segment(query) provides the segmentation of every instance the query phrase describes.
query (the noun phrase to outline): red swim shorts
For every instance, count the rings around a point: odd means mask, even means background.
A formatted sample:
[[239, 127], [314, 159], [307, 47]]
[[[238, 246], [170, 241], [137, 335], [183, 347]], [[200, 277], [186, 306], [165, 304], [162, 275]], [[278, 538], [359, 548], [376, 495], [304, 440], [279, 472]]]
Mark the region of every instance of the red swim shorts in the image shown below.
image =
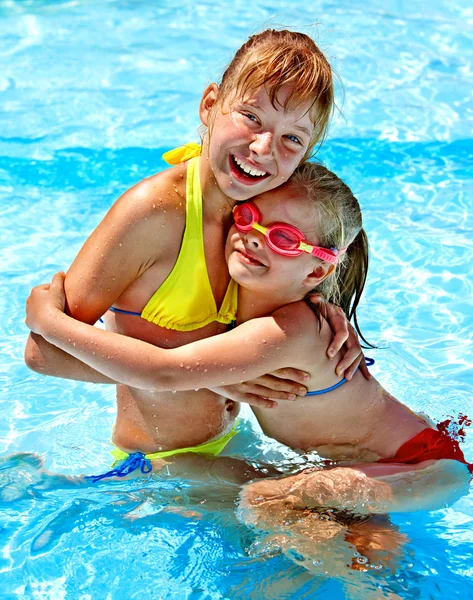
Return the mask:
[[393, 463], [416, 464], [426, 460], [453, 459], [467, 465], [470, 472], [473, 473], [473, 465], [467, 462], [461, 449], [458, 442], [442, 432], [431, 428], [426, 428], [420, 432], [410, 440], [403, 444], [392, 458], [384, 458], [376, 461], [380, 463]]

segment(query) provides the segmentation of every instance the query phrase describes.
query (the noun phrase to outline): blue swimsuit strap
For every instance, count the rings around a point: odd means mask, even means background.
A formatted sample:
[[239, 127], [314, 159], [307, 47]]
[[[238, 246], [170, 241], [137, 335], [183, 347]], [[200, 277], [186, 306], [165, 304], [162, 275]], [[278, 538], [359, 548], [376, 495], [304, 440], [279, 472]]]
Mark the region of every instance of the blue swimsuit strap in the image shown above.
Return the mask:
[[112, 306], [112, 307], [109, 308], [110, 311], [122, 314], [126, 314], [138, 316], [142, 316], [140, 312], [129, 311], [121, 309], [116, 308]]
[[105, 478], [114, 477], [125, 477], [137, 469], [139, 469], [144, 475], [152, 471], [152, 466], [150, 460], [146, 458], [145, 454], [139, 452], [131, 454], [117, 467], [103, 474], [99, 475], [86, 476], [85, 478], [91, 480], [93, 484]]
[[[319, 395], [330, 392], [334, 390], [343, 385], [347, 381], [345, 377], [338, 382], [332, 386], [321, 390], [311, 391], [306, 392], [306, 396], [312, 396]], [[365, 360], [367, 366], [371, 366], [375, 364], [375, 360], [371, 358], [366, 357]]]
[[[116, 308], [112, 306], [112, 307], [109, 308], [110, 311], [122, 314], [126, 314], [136, 316], [141, 316], [141, 313], [132, 311], [129, 311], [121, 309]], [[102, 318], [99, 318], [99, 320], [102, 324], [104, 322]]]

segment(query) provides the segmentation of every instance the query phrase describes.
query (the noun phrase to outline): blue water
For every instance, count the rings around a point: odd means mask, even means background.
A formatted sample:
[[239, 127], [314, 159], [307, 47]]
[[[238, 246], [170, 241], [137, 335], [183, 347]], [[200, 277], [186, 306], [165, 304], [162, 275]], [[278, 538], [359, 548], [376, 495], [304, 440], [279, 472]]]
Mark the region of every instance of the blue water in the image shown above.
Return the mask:
[[[1, 265], [0, 372], [2, 396], [0, 407], [0, 598], [58, 598], [149, 598], [196, 599], [247, 598], [341, 599], [358, 597], [362, 575], [354, 572], [334, 580], [306, 570], [286, 557], [256, 552], [258, 536], [235, 520], [234, 494], [197, 487], [188, 481], [137, 479], [91, 486], [76, 484], [58, 476], [98, 472], [109, 463], [109, 434], [115, 411], [112, 388], [43, 378], [28, 371], [21, 360], [26, 331], [23, 324], [24, 302], [30, 288], [68, 266], [83, 242], [113, 202], [130, 185], [162, 168], [161, 151], [197, 137], [199, 97], [206, 83], [218, 77], [238, 46], [253, 32], [267, 25], [292, 25], [313, 34], [341, 77], [345, 95], [328, 140], [318, 156], [349, 183], [361, 200], [372, 247], [372, 266], [359, 321], [367, 337], [379, 346], [374, 374], [398, 397], [437, 420], [459, 412], [471, 412], [473, 348], [472, 276], [473, 248], [473, 9], [467, 0], [332, 1], [181, 2], [0, 0], [0, 249]], [[369, 573], [373, 597], [432, 598], [466, 598], [473, 594], [472, 494], [447, 509], [429, 513], [395, 515], [393, 522], [410, 538], [395, 572]], [[287, 454], [282, 447], [265, 439], [252, 420], [232, 443], [229, 453], [268, 460], [282, 460]], [[473, 457], [472, 434], [463, 445], [467, 457]]]

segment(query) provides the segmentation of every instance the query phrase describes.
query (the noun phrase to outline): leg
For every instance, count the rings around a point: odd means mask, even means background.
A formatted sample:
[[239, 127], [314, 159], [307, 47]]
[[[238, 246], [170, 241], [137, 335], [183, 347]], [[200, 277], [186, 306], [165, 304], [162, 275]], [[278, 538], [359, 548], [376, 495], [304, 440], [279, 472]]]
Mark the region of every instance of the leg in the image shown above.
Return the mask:
[[436, 461], [426, 461], [417, 465], [383, 464], [376, 463], [354, 465], [350, 467], [338, 467], [322, 470], [308, 470], [289, 477], [255, 482], [244, 487], [241, 496], [242, 505], [249, 507], [263, 507], [273, 510], [276, 505], [299, 509], [319, 507], [339, 508], [360, 514], [380, 514], [418, 510], [433, 510], [452, 503], [468, 492], [470, 475], [466, 466], [457, 461], [445, 459]]

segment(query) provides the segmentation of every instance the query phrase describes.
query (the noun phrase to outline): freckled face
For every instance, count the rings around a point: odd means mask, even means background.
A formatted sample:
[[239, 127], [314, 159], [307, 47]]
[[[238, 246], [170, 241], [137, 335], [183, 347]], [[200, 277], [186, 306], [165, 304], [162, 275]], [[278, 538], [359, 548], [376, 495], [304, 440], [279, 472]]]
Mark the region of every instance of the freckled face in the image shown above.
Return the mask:
[[309, 115], [310, 102], [289, 112], [282, 107], [293, 90], [288, 85], [280, 90], [275, 109], [266, 91], [261, 89], [249, 98], [231, 100], [231, 104], [225, 103], [223, 109], [218, 109], [212, 124], [209, 142], [209, 154], [210, 164], [218, 185], [223, 193], [234, 200], [244, 200], [277, 187], [287, 181], [301, 161], [308, 147], [313, 129], [313, 125]]
[[[247, 232], [239, 232], [233, 224], [227, 237], [226, 250], [226, 258], [231, 277], [245, 288], [264, 293], [280, 293], [282, 289], [289, 295], [301, 295], [302, 283], [319, 262], [314, 256], [304, 253], [295, 257], [282, 256], [269, 248], [262, 233], [254, 229]], [[290, 224], [296, 227], [302, 232], [309, 243], [317, 245], [318, 241], [314, 232], [315, 226], [315, 211], [308, 201], [300, 198], [300, 192], [296, 192], [289, 183], [273, 191], [262, 194], [253, 199], [263, 216], [261, 225], [266, 226], [277, 222]]]

